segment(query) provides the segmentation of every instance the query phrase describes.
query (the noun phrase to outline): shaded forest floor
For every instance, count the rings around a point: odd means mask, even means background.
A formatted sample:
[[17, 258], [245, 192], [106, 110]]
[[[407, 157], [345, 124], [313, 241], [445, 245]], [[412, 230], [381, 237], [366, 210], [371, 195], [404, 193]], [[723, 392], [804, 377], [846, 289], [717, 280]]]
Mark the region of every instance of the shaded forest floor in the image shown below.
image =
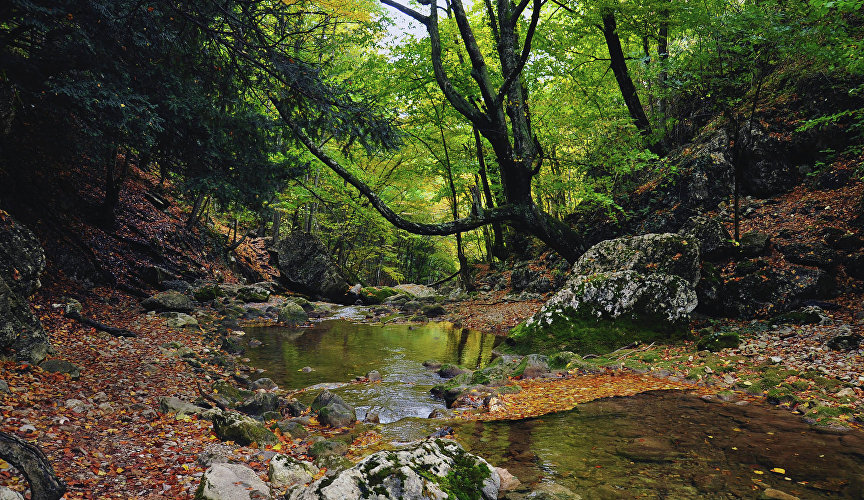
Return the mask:
[[[202, 243], [197, 230], [185, 233], [182, 209], [164, 192], [173, 206], [161, 212], [146, 199], [158, 182], [149, 172], [135, 172], [113, 231], [89, 223], [84, 215], [68, 212], [80, 242], [64, 237], [53, 242], [56, 224], [35, 225], [50, 258], [44, 288], [34, 297], [34, 309], [55, 343], [53, 358], [69, 361], [82, 368], [78, 379], [7, 361], [0, 363], [0, 378], [8, 383], [10, 392], [0, 393], [0, 429], [38, 443], [70, 488], [68, 498], [184, 498], [192, 495], [204, 468], [196, 462], [198, 455], [217, 440], [208, 421], [159, 413], [159, 399], [166, 395], [194, 401], [198, 396], [196, 382], [213, 379], [163, 345], [174, 340], [193, 350], [196, 359], [205, 359], [216, 351], [204, 329], [168, 329], [163, 318], [142, 313], [134, 291], [146, 287], [145, 270], [155, 264], [166, 266], [180, 277], [216, 276], [230, 282], [239, 280], [213, 243]], [[794, 326], [774, 325], [769, 321], [712, 321], [712, 328], [739, 332], [743, 346], [716, 353], [697, 351], [693, 341], [674, 346], [640, 346], [585, 361], [583, 368], [557, 380], [513, 381], [523, 387], [519, 394], [502, 397], [493, 411], [479, 414], [479, 418], [516, 418], [563, 410], [592, 399], [672, 387], [723, 400], [767, 400], [796, 412], [816, 425], [858, 427], [864, 416], [862, 384], [864, 361], [857, 350], [842, 352], [824, 348], [825, 341], [841, 332], [851, 335], [864, 334], [864, 286], [840, 269], [838, 275], [840, 295], [830, 301], [838, 306], [824, 324]], [[828, 225], [859, 235], [860, 229], [853, 222], [864, 185], [859, 183], [832, 190], [802, 186], [771, 200], [748, 200], [741, 229], [770, 233], [776, 244], [814, 241], [819, 230]], [[447, 304], [448, 317], [466, 327], [502, 334], [538, 310], [544, 297], [516, 301], [507, 287]], [[83, 243], [106, 275], [115, 276], [126, 292], [113, 287], [92, 287], [78, 278], [67, 278], [60, 255], [70, 246], [81, 249]], [[69, 296], [82, 300], [85, 316], [139, 333], [135, 339], [116, 338], [66, 319], [56, 305]], [[237, 251], [248, 266], [265, 275], [270, 273], [262, 240], [251, 240]], [[263, 475], [273, 450], [232, 446], [235, 460], [247, 463]], [[0, 482], [24, 490], [17, 475], [0, 468]], [[283, 436], [280, 450], [303, 457], [304, 450]], [[766, 258], [774, 267], [789, 265], [775, 248]], [[231, 377], [217, 366], [206, 365], [206, 373]], [[356, 444], [364, 447], [372, 437], [358, 436]], [[720, 270], [734, 280], [734, 265]], [[549, 273], [541, 264], [531, 263], [533, 269]], [[706, 326], [704, 320], [693, 324], [694, 331]], [[227, 227], [215, 228], [224, 235]]]

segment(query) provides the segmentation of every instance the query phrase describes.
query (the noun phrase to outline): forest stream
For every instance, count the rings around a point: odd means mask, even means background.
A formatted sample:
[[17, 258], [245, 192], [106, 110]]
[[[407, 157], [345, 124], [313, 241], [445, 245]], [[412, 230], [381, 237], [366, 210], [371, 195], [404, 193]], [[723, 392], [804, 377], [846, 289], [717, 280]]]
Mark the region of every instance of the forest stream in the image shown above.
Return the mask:
[[[268, 376], [286, 390], [312, 387], [297, 397], [309, 403], [322, 387], [329, 387], [357, 409], [361, 421], [367, 411], [379, 413], [383, 438], [398, 443], [421, 438], [446, 425], [454, 427], [456, 439], [468, 450], [483, 457], [496, 466], [505, 467], [523, 483], [523, 493], [511, 492], [512, 498], [531, 495], [524, 488], [570, 499], [574, 491], [587, 498], [752, 498], [767, 487], [803, 498], [861, 498], [864, 493], [864, 436], [812, 428], [793, 415], [757, 402], [724, 402], [703, 399], [683, 391], [655, 391], [634, 396], [602, 399], [579, 405], [576, 409], [529, 419], [485, 422], [459, 419], [446, 422], [427, 418], [433, 410], [445, 408], [443, 402], [430, 396], [429, 389], [442, 379], [421, 363], [429, 358], [479, 369], [489, 362], [497, 337], [443, 323], [430, 323], [422, 326], [357, 324], [341, 319], [320, 322], [309, 328], [246, 328], [246, 335], [263, 343], [246, 353], [254, 366], [265, 369]], [[374, 369], [384, 376], [380, 383], [343, 384]]]

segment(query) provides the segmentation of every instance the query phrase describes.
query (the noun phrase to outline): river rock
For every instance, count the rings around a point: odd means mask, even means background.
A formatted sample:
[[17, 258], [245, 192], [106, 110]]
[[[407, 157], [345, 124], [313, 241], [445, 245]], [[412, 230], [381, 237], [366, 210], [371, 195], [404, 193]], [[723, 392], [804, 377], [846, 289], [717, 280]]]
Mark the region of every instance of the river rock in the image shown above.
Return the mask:
[[4, 486], [0, 486], [0, 500], [24, 500], [24, 497], [18, 492], [8, 488]]
[[310, 407], [312, 411], [318, 413], [318, 419], [321, 424], [332, 427], [344, 427], [352, 424], [357, 421], [355, 409], [343, 401], [341, 397], [332, 393], [327, 390], [323, 390], [315, 399]]
[[195, 500], [235, 500], [268, 499], [272, 498], [267, 484], [258, 477], [255, 471], [246, 465], [222, 463], [218, 463], [211, 466], [204, 474], [195, 495]]
[[438, 375], [444, 378], [452, 378], [458, 375], [469, 372], [471, 371], [461, 366], [447, 363], [449, 364], [440, 365], [442, 366], [437, 370]]
[[192, 415], [197, 415], [203, 413], [206, 409], [189, 402], [183, 400], [176, 397], [171, 396], [169, 397], [161, 397], [159, 403], [159, 412], [165, 414]]
[[299, 422], [292, 420], [282, 420], [276, 424], [284, 436], [285, 435], [289, 435], [293, 438], [299, 438], [301, 439], [307, 437], [309, 433], [305, 426]]
[[372, 370], [366, 374], [366, 378], [367, 378], [369, 382], [374, 382], [381, 381], [382, 377], [379, 371], [375, 370]]
[[317, 237], [308, 233], [295, 231], [281, 240], [275, 250], [282, 281], [291, 289], [306, 294], [317, 296], [321, 296], [338, 303], [354, 303], [348, 293], [350, 286], [344, 274], [329, 254], [327, 250]]
[[45, 267], [45, 256], [38, 240], [33, 233], [0, 210], [0, 349], [13, 352], [16, 360], [39, 364], [46, 356], [49, 348], [49, 340], [39, 320], [31, 311], [28, 297], [41, 286], [39, 278]]
[[580, 257], [574, 266], [572, 272], [574, 276], [627, 271], [633, 271], [645, 275], [656, 274], [678, 276], [694, 287], [698, 283], [700, 275], [700, 259], [698, 242], [677, 234], [666, 233], [662, 234], [647, 234], [639, 236], [618, 238], [601, 242], [593, 246]]
[[678, 276], [665, 274], [650, 274], [644, 275], [634, 271], [621, 271], [619, 272], [603, 272], [591, 275], [579, 275], [570, 279], [563, 289], [545, 304], [538, 313], [527, 321], [528, 326], [535, 324], [551, 324], [557, 316], [571, 309], [578, 316], [599, 319], [610, 319], [627, 318], [635, 320], [650, 320], [674, 325], [688, 322], [690, 314], [697, 305], [696, 293], [690, 283]]
[[537, 378], [550, 373], [549, 359], [546, 355], [531, 354], [524, 357], [513, 371], [513, 376], [520, 376], [525, 379]]
[[318, 460], [331, 456], [341, 456], [348, 452], [348, 446], [345, 442], [337, 440], [329, 440], [325, 439], [315, 442], [309, 449], [308, 454], [315, 459]]
[[141, 302], [142, 307], [146, 310], [165, 311], [190, 312], [195, 308], [191, 299], [182, 293], [171, 290], [155, 294]]
[[500, 481], [500, 486], [499, 491], [508, 491], [516, 489], [521, 483], [519, 479], [514, 476], [506, 469], [498, 467], [495, 467], [495, 472], [499, 475]]
[[[373, 497], [380, 499], [407, 500], [459, 498], [474, 498], [478, 494], [484, 500], [497, 500], [501, 480], [495, 470], [483, 459], [467, 453], [455, 441], [440, 439], [419, 442], [399, 451], [383, 451], [371, 455], [352, 467], [332, 477], [319, 479], [307, 488], [297, 487], [289, 491], [286, 498], [290, 500], [336, 500]], [[450, 482], [447, 477], [459, 477], [459, 482]]]
[[278, 322], [288, 325], [294, 325], [303, 323], [307, 321], [308, 317], [307, 313], [302, 306], [293, 301], [286, 301], [280, 308], [278, 315]]
[[270, 298], [270, 293], [266, 288], [254, 285], [252, 286], [240, 287], [237, 293], [237, 298], [243, 302], [265, 302]]
[[314, 476], [319, 472], [318, 468], [309, 462], [298, 460], [289, 456], [281, 454], [276, 454], [271, 458], [268, 468], [268, 477], [272, 487], [280, 489], [297, 484], [306, 484], [312, 481]]
[[213, 417], [213, 429], [215, 434], [223, 441], [233, 441], [241, 446], [245, 446], [254, 442], [259, 445], [274, 444], [279, 442], [276, 436], [260, 422], [252, 418], [239, 413], [226, 411]]
[[184, 328], [188, 327], [193, 328], [198, 326], [199, 324], [196, 318], [188, 314], [179, 312], [168, 312], [164, 313], [166, 318], [166, 325], [171, 328]]
[[80, 367], [66, 360], [50, 359], [42, 362], [39, 367], [49, 372], [69, 374], [72, 379], [77, 379], [80, 377], [81, 371]]
[[237, 410], [250, 416], [261, 417], [268, 412], [278, 411], [280, 405], [279, 398], [275, 393], [267, 392], [257, 392], [250, 397], [246, 399], [236, 407]]

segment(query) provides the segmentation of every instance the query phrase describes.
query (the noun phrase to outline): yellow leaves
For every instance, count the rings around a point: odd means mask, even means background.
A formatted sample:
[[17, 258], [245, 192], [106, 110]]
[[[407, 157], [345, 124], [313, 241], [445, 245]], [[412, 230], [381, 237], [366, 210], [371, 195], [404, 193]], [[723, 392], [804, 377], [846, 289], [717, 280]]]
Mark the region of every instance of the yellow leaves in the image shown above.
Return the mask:
[[758, 470], [753, 470], [753, 473], [759, 475], [764, 475], [764, 471]]
[[629, 396], [652, 390], [672, 390], [694, 389], [693, 386], [682, 383], [675, 383], [643, 375], [625, 374], [608, 375], [602, 374], [552, 380], [520, 380], [521, 391], [517, 393], [502, 395], [494, 410], [474, 416], [463, 414], [468, 418], [477, 418], [483, 420], [497, 420], [518, 419], [539, 416], [544, 414], [570, 410], [579, 404], [602, 398], [617, 396]]
[[785, 474], [785, 469], [777, 467], [771, 469], [771, 472], [779, 474]]
[[280, 443], [276, 443], [278, 444], [273, 445], [271, 449], [277, 451], [281, 450], [282, 448], [282, 444]]

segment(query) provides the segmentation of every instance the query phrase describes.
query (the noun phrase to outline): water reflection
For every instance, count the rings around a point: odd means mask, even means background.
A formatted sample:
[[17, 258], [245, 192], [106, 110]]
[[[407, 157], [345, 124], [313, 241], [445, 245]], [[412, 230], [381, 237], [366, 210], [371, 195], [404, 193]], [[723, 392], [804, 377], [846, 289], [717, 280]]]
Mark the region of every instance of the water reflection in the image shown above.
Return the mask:
[[497, 465], [505, 466], [525, 483], [555, 482], [587, 498], [754, 498], [767, 486], [804, 498], [864, 498], [864, 437], [858, 431], [842, 434], [814, 430], [793, 415], [757, 404], [743, 406], [707, 402], [681, 392], [660, 392], [625, 398], [614, 398], [581, 405], [574, 411], [514, 422], [472, 422], [458, 426], [458, 438], [466, 447]]
[[[283, 388], [301, 388], [324, 382], [347, 381], [377, 369], [383, 376], [382, 383], [347, 386], [336, 391], [349, 403], [357, 407], [360, 419], [369, 411], [378, 412], [383, 423], [411, 417], [426, 418], [433, 409], [445, 406], [429, 394], [429, 389], [442, 380], [435, 372], [421, 367], [423, 360], [434, 359], [444, 363], [457, 363], [472, 368], [483, 367], [489, 360], [496, 337], [442, 323], [431, 323], [421, 326], [356, 324], [338, 320], [321, 322], [310, 328], [296, 329], [274, 327], [246, 329], [247, 336], [261, 341], [261, 346], [250, 350], [247, 354], [253, 365], [267, 370], [267, 375]], [[314, 371], [306, 373], [300, 369], [310, 366]], [[403, 430], [392, 429], [398, 435], [404, 434]], [[311, 399], [315, 394], [305, 395]]]

